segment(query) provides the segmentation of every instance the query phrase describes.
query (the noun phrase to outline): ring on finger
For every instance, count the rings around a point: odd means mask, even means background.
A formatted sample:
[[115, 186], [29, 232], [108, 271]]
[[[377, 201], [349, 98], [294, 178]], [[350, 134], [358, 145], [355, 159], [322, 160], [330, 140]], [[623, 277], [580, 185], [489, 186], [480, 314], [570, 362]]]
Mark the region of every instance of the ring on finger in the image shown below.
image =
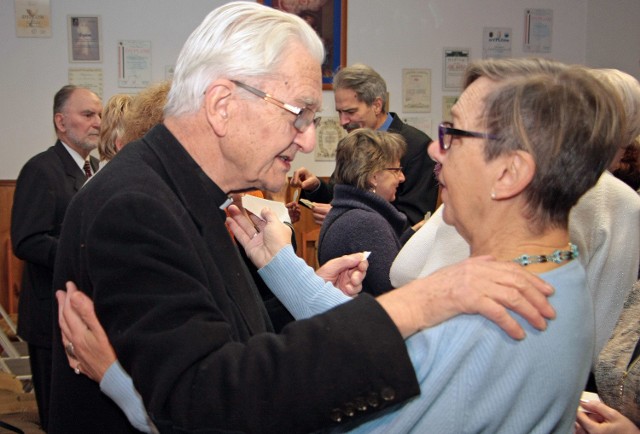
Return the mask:
[[65, 349], [68, 355], [73, 358], [75, 359], [77, 358], [75, 353], [73, 344], [74, 343], [70, 342], [65, 346]]

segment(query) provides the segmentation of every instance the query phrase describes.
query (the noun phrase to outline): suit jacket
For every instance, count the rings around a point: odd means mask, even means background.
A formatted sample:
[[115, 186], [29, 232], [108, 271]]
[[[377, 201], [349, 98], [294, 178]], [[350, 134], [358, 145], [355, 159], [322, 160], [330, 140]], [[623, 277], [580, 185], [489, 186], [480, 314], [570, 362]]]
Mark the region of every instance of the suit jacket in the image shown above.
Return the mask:
[[[30, 344], [50, 348], [52, 335], [51, 327], [52, 291], [53, 270], [59, 237], [65, 212], [71, 199], [86, 181], [85, 175], [61, 142], [57, 141], [55, 145], [30, 159], [22, 169], [17, 180], [12, 210], [11, 229], [12, 246], [16, 256], [26, 261], [20, 296], [18, 322], [18, 334]], [[91, 162], [95, 171], [98, 167], [98, 160], [92, 157]]]
[[[401, 160], [401, 164], [405, 178], [405, 182], [399, 185], [393, 205], [400, 211], [406, 215], [410, 224], [413, 225], [424, 219], [425, 213], [435, 211], [438, 194], [438, 183], [434, 173], [435, 162], [431, 160], [427, 152], [427, 147], [433, 141], [430, 137], [418, 129], [402, 122], [396, 113], [389, 113], [392, 117], [392, 122], [389, 127], [388, 131], [397, 133], [403, 136], [407, 144], [407, 152]], [[330, 203], [333, 198], [333, 184], [330, 180], [329, 184], [322, 182], [319, 188], [313, 193], [303, 192], [303, 196], [314, 201], [324, 203]]]
[[[352, 414], [369, 414], [418, 394], [418, 384], [403, 341], [389, 318], [374, 299], [365, 295], [314, 318], [290, 323], [280, 335], [274, 334], [258, 293], [224, 224], [224, 213], [218, 208], [226, 199], [226, 194], [218, 188], [163, 125], [155, 126], [143, 139], [128, 145], [72, 200], [63, 229], [53, 281], [58, 285], [71, 278], [90, 295], [123, 367], [132, 377], [154, 422], [164, 432], [307, 432], [350, 419]], [[91, 380], [70, 370], [57, 329], [54, 341], [50, 433], [117, 433], [134, 432], [122, 414]]]

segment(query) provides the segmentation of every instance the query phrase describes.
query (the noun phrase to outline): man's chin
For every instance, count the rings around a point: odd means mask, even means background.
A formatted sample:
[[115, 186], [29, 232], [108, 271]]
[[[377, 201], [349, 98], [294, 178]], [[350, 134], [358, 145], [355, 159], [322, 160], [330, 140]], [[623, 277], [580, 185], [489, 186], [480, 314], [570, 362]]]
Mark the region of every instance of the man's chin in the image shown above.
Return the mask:
[[94, 150], [97, 149], [98, 145], [97, 143], [93, 143], [87, 142], [89, 143], [85, 143], [81, 146], [85, 151], [89, 151], [89, 152]]

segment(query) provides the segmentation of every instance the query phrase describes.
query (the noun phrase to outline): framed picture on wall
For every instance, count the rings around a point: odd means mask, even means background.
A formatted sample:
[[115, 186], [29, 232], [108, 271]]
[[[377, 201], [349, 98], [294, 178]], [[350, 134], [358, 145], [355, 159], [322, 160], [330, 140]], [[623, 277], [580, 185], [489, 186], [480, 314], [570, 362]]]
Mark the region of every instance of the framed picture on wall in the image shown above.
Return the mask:
[[102, 62], [102, 57], [100, 16], [81, 16], [69, 15], [67, 17], [69, 52], [69, 58], [70, 62]]
[[314, 152], [314, 157], [316, 161], [335, 161], [336, 151], [337, 145], [340, 140], [346, 136], [346, 130], [340, 125], [339, 118], [335, 117], [322, 117], [321, 123], [316, 130], [316, 137], [317, 143]]
[[322, 65], [322, 71], [323, 89], [331, 91], [333, 75], [337, 70], [346, 65], [347, 0], [258, 0], [258, 2], [271, 7], [300, 16], [314, 28], [324, 43], [326, 55], [325, 60]]
[[464, 74], [470, 62], [470, 48], [444, 48], [443, 53], [443, 91], [461, 91], [463, 86], [463, 80]]

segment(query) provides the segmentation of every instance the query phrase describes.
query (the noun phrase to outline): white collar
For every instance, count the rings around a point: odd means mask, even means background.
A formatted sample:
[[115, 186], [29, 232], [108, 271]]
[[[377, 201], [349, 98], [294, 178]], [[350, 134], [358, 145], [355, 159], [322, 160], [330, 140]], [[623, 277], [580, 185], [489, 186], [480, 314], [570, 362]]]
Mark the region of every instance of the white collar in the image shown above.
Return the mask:
[[[65, 148], [81, 170], [85, 171], [84, 170], [85, 159], [76, 151], [69, 146], [61, 140], [60, 141]], [[91, 168], [93, 174], [93, 167], [92, 169]]]

